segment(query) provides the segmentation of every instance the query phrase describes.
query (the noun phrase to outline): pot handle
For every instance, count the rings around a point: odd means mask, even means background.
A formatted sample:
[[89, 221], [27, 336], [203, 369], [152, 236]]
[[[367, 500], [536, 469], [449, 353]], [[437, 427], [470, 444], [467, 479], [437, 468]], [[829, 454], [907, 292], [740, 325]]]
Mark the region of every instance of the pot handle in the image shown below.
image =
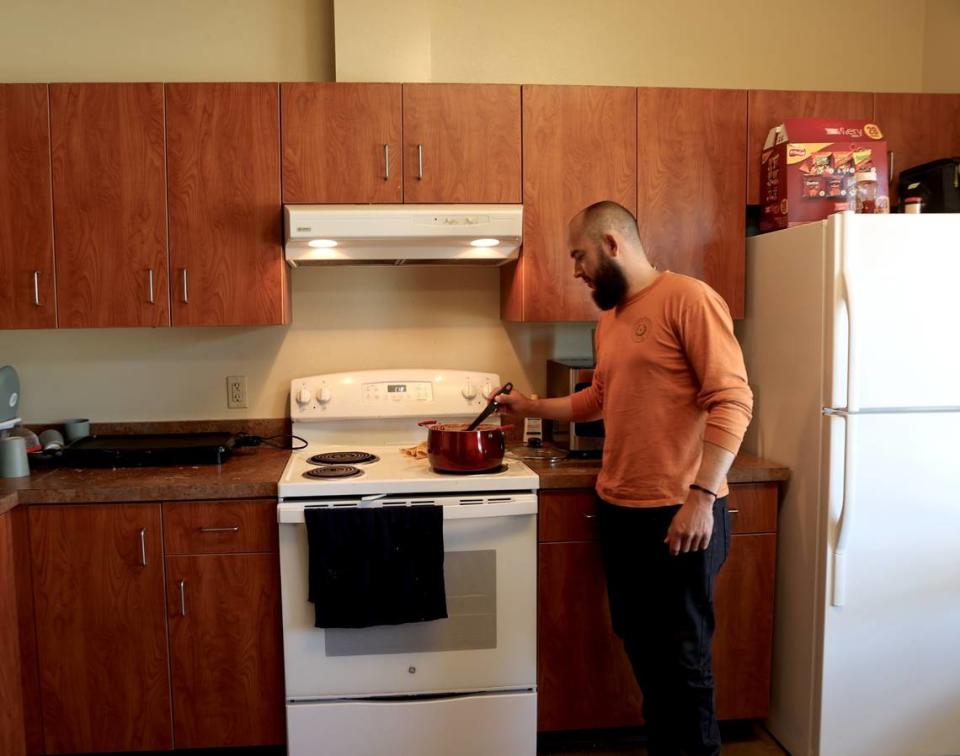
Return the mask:
[[417, 423], [418, 427], [428, 427], [437, 424], [437, 420], [431, 420], [424, 420]]
[[504, 431], [512, 429], [515, 427], [514, 424], [506, 424], [508, 425], [504, 425], [498, 426], [501, 431]]

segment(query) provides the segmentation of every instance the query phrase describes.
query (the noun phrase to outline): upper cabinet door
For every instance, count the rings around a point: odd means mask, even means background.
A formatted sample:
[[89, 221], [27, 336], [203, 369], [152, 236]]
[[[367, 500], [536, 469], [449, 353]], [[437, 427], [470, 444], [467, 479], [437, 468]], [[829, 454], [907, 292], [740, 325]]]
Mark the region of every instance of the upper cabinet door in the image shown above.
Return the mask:
[[724, 297], [734, 318], [743, 317], [745, 229], [744, 225], [747, 92], [732, 90], [641, 88], [638, 93], [638, 222], [641, 238], [649, 260], [660, 269], [667, 269], [702, 279]]
[[169, 214], [173, 312], [174, 325], [258, 325], [287, 323], [286, 269], [283, 261], [280, 174], [279, 93], [277, 84], [183, 84], [166, 84]]
[[785, 118], [804, 117], [874, 120], [874, 95], [869, 93], [795, 91], [753, 90], [749, 92], [748, 117], [747, 170], [748, 179], [747, 190], [748, 204], [759, 203], [760, 161], [763, 145], [770, 128], [781, 124]]
[[0, 328], [52, 328], [56, 326], [52, 217], [50, 175], [50, 155], [47, 86], [43, 84], [1, 84], [0, 89]]
[[159, 326], [169, 324], [164, 157], [163, 92], [161, 84], [141, 83], [133, 84], [50, 84], [53, 190], [59, 324], [63, 327]]
[[283, 178], [283, 202], [288, 203], [400, 203], [403, 199], [401, 166], [402, 88], [399, 84], [289, 83], [281, 85]]
[[562, 86], [524, 86], [523, 91], [523, 247], [519, 261], [502, 269], [501, 309], [504, 319], [530, 321], [595, 321], [599, 311], [592, 300], [588, 287], [574, 276], [567, 242], [567, 225], [572, 216], [590, 204], [602, 200], [614, 200], [635, 213], [637, 209], [637, 89], [618, 87]]
[[408, 203], [517, 203], [521, 201], [521, 148], [520, 87], [515, 85], [429, 84], [404, 84], [403, 89], [404, 201]]
[[877, 93], [876, 98], [876, 122], [886, 137], [888, 149], [892, 154], [893, 165], [890, 171], [891, 185], [891, 200], [895, 202], [900, 171], [937, 159], [960, 155], [960, 94], [917, 94]]

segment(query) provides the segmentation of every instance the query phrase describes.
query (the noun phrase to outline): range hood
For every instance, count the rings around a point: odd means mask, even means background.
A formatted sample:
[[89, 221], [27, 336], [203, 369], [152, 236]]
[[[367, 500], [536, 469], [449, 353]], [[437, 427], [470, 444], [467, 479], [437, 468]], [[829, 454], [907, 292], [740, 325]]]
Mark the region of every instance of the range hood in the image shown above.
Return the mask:
[[522, 205], [398, 205], [285, 205], [285, 257], [290, 266], [311, 265], [399, 265], [403, 264], [482, 265], [501, 265], [517, 257], [522, 235]]

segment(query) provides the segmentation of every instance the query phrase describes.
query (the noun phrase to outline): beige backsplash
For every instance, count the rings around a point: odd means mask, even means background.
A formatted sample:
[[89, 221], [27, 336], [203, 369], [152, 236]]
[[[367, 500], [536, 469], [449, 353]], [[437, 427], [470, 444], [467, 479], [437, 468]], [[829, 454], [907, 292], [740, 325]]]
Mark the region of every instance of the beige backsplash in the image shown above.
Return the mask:
[[[446, 268], [346, 268], [301, 268], [292, 271], [293, 323], [286, 327], [236, 328], [92, 329], [0, 332], [0, 364], [14, 364], [23, 384], [21, 413], [28, 422], [54, 422], [77, 415], [100, 421], [286, 417], [290, 379], [315, 373], [390, 367], [437, 367], [494, 371], [526, 391], [543, 391], [546, 358], [590, 355], [590, 324], [506, 324], [499, 319], [499, 273], [494, 269], [468, 267]], [[227, 410], [225, 377], [229, 375], [247, 376], [248, 408]]]

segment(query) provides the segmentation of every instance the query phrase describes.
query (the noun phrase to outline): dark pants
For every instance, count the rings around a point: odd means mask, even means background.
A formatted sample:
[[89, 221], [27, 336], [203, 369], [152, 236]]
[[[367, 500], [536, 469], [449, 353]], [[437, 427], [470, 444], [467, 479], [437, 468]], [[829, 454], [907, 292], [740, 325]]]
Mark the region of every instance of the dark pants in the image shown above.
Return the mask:
[[715, 578], [728, 553], [730, 544], [729, 518], [725, 498], [714, 502], [714, 531], [707, 550], [671, 556], [664, 540], [671, 521], [680, 505], [645, 508], [627, 508], [599, 501], [598, 522], [613, 628], [623, 642], [643, 695], [643, 714], [647, 727], [649, 752], [653, 755], [711, 755], [720, 753], [720, 737], [715, 715], [713, 677], [711, 667], [711, 643], [715, 625], [713, 605]]

